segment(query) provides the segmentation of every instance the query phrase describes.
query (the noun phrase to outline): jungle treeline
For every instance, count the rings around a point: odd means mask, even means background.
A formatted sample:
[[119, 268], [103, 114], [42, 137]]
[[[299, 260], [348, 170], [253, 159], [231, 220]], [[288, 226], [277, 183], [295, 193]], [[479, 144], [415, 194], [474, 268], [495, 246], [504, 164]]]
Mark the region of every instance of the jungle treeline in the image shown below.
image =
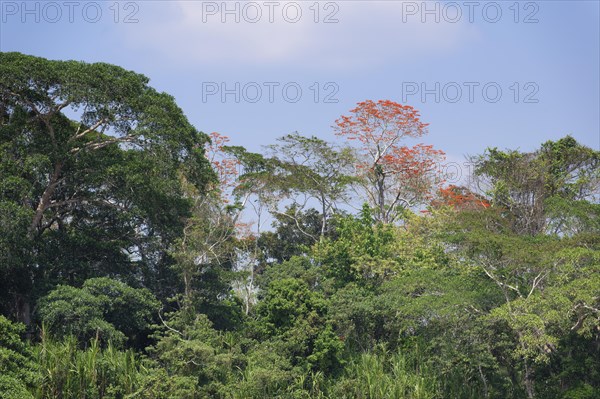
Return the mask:
[[415, 108], [389, 100], [364, 100], [341, 116], [332, 115], [333, 143], [314, 135], [288, 134], [254, 154], [218, 132], [206, 134], [192, 126], [171, 95], [154, 90], [145, 76], [110, 64], [50, 60], [18, 53], [0, 53], [0, 398], [135, 398], [139, 399], [236, 398], [412, 398], [536, 398], [592, 399], [600, 396], [600, 153], [569, 136], [541, 143], [532, 151], [491, 148], [467, 158], [460, 178], [450, 176], [443, 150], [426, 144], [428, 125]]

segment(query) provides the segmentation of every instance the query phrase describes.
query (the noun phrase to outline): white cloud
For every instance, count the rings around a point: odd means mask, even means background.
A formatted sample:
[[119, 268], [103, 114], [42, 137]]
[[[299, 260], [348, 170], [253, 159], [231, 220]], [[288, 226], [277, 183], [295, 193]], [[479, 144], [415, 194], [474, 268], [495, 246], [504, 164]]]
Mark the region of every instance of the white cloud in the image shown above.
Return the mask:
[[[126, 42], [133, 50], [142, 48], [187, 64], [257, 66], [287, 66], [300, 65], [306, 67], [342, 69], [385, 64], [393, 60], [400, 60], [449, 53], [478, 39], [475, 27], [464, 22], [454, 23], [435, 23], [430, 16], [428, 23], [422, 23], [419, 16], [407, 16], [403, 22], [403, 4], [399, 2], [319, 2], [319, 22], [315, 24], [316, 10], [313, 2], [292, 2], [288, 1], [268, 2], [232, 2], [173, 1], [141, 4], [140, 24], [124, 26]], [[232, 11], [237, 5], [239, 22], [235, 22], [236, 14], [223, 14], [223, 6]], [[338, 23], [322, 23], [327, 16], [337, 19]], [[296, 23], [289, 22], [296, 17], [298, 7], [303, 13]], [[273, 22], [268, 21], [271, 15]], [[257, 9], [261, 14], [259, 19]]]

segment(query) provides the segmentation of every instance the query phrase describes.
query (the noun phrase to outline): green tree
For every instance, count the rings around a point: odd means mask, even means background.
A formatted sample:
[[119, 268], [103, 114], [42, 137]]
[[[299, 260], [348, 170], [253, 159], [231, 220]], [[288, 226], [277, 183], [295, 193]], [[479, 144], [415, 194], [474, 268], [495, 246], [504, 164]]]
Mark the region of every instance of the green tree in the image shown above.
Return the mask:
[[254, 325], [257, 339], [262, 340], [267, 339], [270, 345], [279, 353], [285, 354], [286, 358], [290, 360], [292, 366], [300, 367], [305, 372], [310, 370], [333, 373], [343, 364], [342, 355], [344, 345], [338, 336], [334, 333], [331, 325], [327, 324], [326, 320], [327, 302], [321, 293], [311, 290], [305, 281], [295, 278], [285, 278], [278, 280], [273, 280], [265, 289], [264, 298], [254, 307], [258, 319]]
[[551, 141], [543, 143], [540, 149], [526, 154], [515, 150], [501, 151], [495, 148], [488, 149], [484, 155], [473, 157], [475, 175], [481, 189], [491, 197], [494, 205], [504, 207], [512, 218], [513, 228], [516, 232], [533, 235], [546, 232], [568, 234], [582, 232], [582, 228], [590, 224], [598, 214], [598, 199], [600, 184], [600, 152], [580, 144], [569, 135], [555, 142]]
[[394, 226], [380, 223], [374, 220], [369, 207], [365, 204], [361, 213], [358, 217], [350, 216], [341, 217], [337, 222], [336, 237], [318, 243], [314, 250], [314, 256], [324, 269], [324, 274], [333, 280], [334, 286], [341, 287], [350, 282], [357, 282], [362, 285], [375, 286], [397, 273], [399, 269], [399, 263], [397, 258], [393, 256], [395, 252], [394, 242], [398, 238], [397, 231]]
[[41, 320], [55, 337], [64, 337], [73, 334], [83, 345], [95, 337], [105, 343], [109, 341], [117, 345], [123, 344], [126, 338], [131, 345], [143, 346], [151, 324], [155, 318], [159, 308], [159, 304], [155, 297], [146, 289], [135, 289], [121, 282], [107, 278], [94, 278], [86, 281], [81, 289], [69, 286], [60, 286], [41, 299], [39, 303], [39, 312]]
[[34, 386], [36, 381], [35, 364], [33, 360], [33, 354], [29, 346], [21, 340], [21, 335], [24, 331], [24, 325], [13, 323], [0, 314], [0, 399], [17, 399], [34, 398], [28, 390]]
[[213, 175], [202, 148], [207, 137], [191, 126], [170, 95], [157, 92], [149, 86], [146, 77], [113, 65], [101, 63], [90, 64], [73, 61], [53, 61], [17, 53], [0, 53], [0, 216], [9, 211], [17, 217], [9, 224], [2, 224], [2, 246], [9, 261], [2, 264], [2, 274], [15, 279], [2, 279], [4, 312], [10, 312], [29, 325], [32, 301], [59, 283], [81, 284], [86, 278], [102, 275], [124, 275], [151, 285], [164, 260], [164, 247], [182, 231], [182, 221], [189, 211], [189, 201], [183, 198], [178, 175], [182, 173], [201, 190]]
[[561, 343], [572, 334], [582, 334], [597, 340], [599, 294], [597, 237], [592, 239], [587, 235], [563, 237], [541, 235], [533, 236], [517, 234], [512, 230], [511, 219], [505, 217], [501, 209], [490, 209], [484, 211], [459, 213], [447, 226], [446, 235], [454, 253], [464, 266], [478, 270], [499, 288], [504, 300], [486, 316], [488, 329], [502, 331], [512, 337], [512, 344], [505, 346], [496, 346], [496, 350], [516, 362], [517, 382], [529, 398], [536, 397], [536, 369], [547, 364]]
[[[266, 231], [261, 234], [258, 239], [258, 245], [267, 264], [274, 263], [280, 263], [293, 257], [308, 254], [310, 249], [319, 239], [322, 227], [322, 215], [316, 210], [312, 208], [304, 211], [297, 209], [292, 205], [283, 212], [273, 215], [274, 219], [272, 225], [274, 231]], [[328, 229], [326, 237], [331, 237], [335, 235], [335, 219], [328, 223]]]
[[165, 379], [162, 383], [169, 390], [164, 393], [165, 397], [180, 397], [191, 398], [214, 397], [225, 397], [227, 384], [235, 384], [235, 371], [245, 366], [245, 357], [241, 350], [241, 345], [245, 341], [229, 332], [216, 331], [206, 315], [196, 313], [190, 308], [185, 308], [169, 315], [155, 334], [156, 343], [147, 350], [159, 369], [165, 370], [163, 374]]
[[[272, 188], [280, 192], [283, 197], [290, 198], [294, 201], [291, 208], [303, 210], [308, 201], [314, 200], [318, 201], [321, 218], [319, 237], [323, 239], [328, 229], [328, 221], [336, 210], [338, 202], [349, 199], [347, 191], [351, 182], [355, 180], [351, 175], [351, 170], [354, 160], [354, 155], [350, 147], [338, 148], [331, 144], [314, 136], [305, 137], [295, 133], [278, 139], [278, 143], [268, 147], [272, 153], [275, 167], [275, 176]], [[301, 215], [291, 215], [288, 211], [280, 215], [291, 218], [299, 225], [300, 223]], [[298, 225], [298, 230], [302, 230]]]

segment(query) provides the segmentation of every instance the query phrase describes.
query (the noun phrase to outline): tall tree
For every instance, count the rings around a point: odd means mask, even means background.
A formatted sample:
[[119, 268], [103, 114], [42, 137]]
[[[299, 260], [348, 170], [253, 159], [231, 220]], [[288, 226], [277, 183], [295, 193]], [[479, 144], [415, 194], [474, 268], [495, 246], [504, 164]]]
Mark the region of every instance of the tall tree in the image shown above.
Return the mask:
[[442, 160], [443, 152], [435, 149], [431, 145], [417, 144], [411, 147], [402, 144], [407, 138], [419, 138], [427, 133], [427, 124], [421, 121], [419, 113], [413, 107], [388, 100], [370, 101], [359, 102], [349, 116], [343, 116], [336, 121], [335, 132], [349, 140], [359, 140], [359, 159], [356, 165], [362, 188], [368, 201], [376, 210], [374, 216], [376, 220], [386, 223], [394, 222], [399, 217], [401, 209], [417, 205], [429, 198], [432, 188], [441, 182], [440, 176], [436, 172], [437, 162]]
[[[294, 200], [294, 206], [301, 210], [306, 201], [297, 201], [297, 195], [304, 195], [306, 200], [314, 199], [318, 202], [321, 214], [321, 221], [320, 238], [324, 237], [328, 227], [327, 222], [337, 207], [338, 202], [347, 199], [347, 189], [352, 180], [350, 168], [354, 160], [354, 155], [350, 148], [337, 148], [333, 145], [314, 136], [308, 138], [295, 133], [278, 139], [278, 144], [269, 146], [275, 161], [278, 186], [279, 190], [287, 193], [286, 197]], [[281, 215], [288, 216], [289, 212]]]
[[[17, 53], [0, 53], [0, 218], [7, 212], [14, 212], [16, 230], [1, 245], [9, 248], [9, 262], [3, 264], [3, 274], [12, 277], [3, 280], [3, 303], [12, 303], [8, 310], [29, 324], [30, 301], [60, 282], [81, 283], [85, 278], [101, 275], [125, 274], [138, 282], [144, 277], [143, 268], [132, 269], [131, 265], [137, 263], [150, 273], [162, 261], [165, 245], [181, 232], [183, 219], [189, 213], [189, 201], [183, 198], [178, 175], [183, 174], [201, 190], [213, 176], [202, 145], [208, 138], [190, 125], [172, 97], [151, 88], [146, 77], [110, 64], [69, 61], [53, 61]], [[3, 224], [2, 229], [11, 227]]]
[[543, 144], [540, 149], [532, 152], [522, 152], [515, 150], [501, 151], [496, 148], [490, 148], [481, 156], [471, 157], [474, 164], [475, 177], [480, 189], [489, 195], [495, 205], [505, 208], [512, 217], [515, 232], [533, 235], [546, 232], [569, 234], [576, 233], [585, 228], [598, 212], [597, 205], [600, 193], [600, 152], [580, 144], [574, 138], [567, 136], [555, 142], [549, 141]]
[[185, 196], [192, 201], [191, 216], [187, 220], [180, 239], [176, 240], [170, 252], [176, 262], [173, 266], [183, 281], [183, 296], [174, 291], [174, 299], [178, 300], [178, 307], [187, 312], [200, 312], [208, 315], [217, 327], [229, 326], [231, 322], [230, 308], [227, 301], [232, 281], [235, 276], [234, 270], [238, 259], [238, 248], [242, 246], [246, 225], [240, 222], [240, 217], [249, 196], [240, 198], [234, 193], [234, 189], [239, 183], [240, 162], [225, 151], [225, 144], [229, 142], [229, 138], [214, 131], [210, 135], [210, 142], [206, 142], [206, 156], [215, 171], [217, 178], [203, 190], [199, 190], [182, 175], [181, 178]]
[[[289, 259], [294, 256], [298, 256], [305, 255], [310, 247], [318, 241], [322, 228], [322, 216], [319, 212], [312, 208], [305, 211], [298, 210], [292, 206], [281, 213], [275, 214], [272, 226], [275, 230], [262, 232], [258, 240], [259, 247], [266, 263], [280, 263]], [[326, 237], [332, 235], [334, 228], [330, 222]]]

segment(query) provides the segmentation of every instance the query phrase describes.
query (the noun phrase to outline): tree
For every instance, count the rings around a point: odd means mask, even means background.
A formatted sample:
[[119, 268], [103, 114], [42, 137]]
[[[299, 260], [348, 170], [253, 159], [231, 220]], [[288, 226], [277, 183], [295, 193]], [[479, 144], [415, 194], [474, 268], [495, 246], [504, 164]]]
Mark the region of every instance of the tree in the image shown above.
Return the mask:
[[238, 249], [244, 240], [245, 224], [240, 222], [240, 218], [246, 204], [248, 197], [240, 199], [234, 191], [239, 182], [240, 162], [225, 150], [225, 144], [229, 142], [229, 138], [214, 131], [210, 136], [210, 142], [206, 143], [206, 156], [215, 171], [217, 178], [203, 190], [199, 190], [183, 176], [180, 177], [185, 196], [192, 201], [191, 216], [187, 219], [180, 238], [175, 241], [170, 253], [174, 260], [173, 269], [178, 272], [183, 284], [182, 296], [176, 291], [171, 299], [178, 300], [178, 307], [190, 311], [194, 310], [208, 315], [218, 328], [231, 327], [236, 316], [231, 312], [231, 304], [228, 300], [232, 281], [235, 276], [235, 267], [238, 260]]
[[86, 281], [81, 289], [69, 286], [59, 286], [40, 301], [39, 313], [42, 321], [54, 336], [62, 337], [70, 335], [74, 336], [83, 344], [87, 344], [89, 340], [95, 337], [105, 343], [109, 341], [116, 345], [122, 345], [128, 338], [130, 345], [144, 346], [145, 340], [144, 334], [148, 334], [150, 325], [155, 318], [160, 305], [155, 297], [146, 289], [135, 289], [119, 281], [106, 278], [94, 278]]
[[389, 100], [380, 100], [376, 102], [369, 100], [358, 103], [349, 116], [343, 116], [336, 121], [335, 132], [349, 140], [359, 140], [359, 157], [356, 167], [361, 187], [365, 193], [368, 201], [376, 209], [375, 216], [376, 220], [390, 224], [399, 218], [401, 209], [418, 205], [428, 198], [433, 187], [439, 183], [441, 179], [436, 173], [436, 163], [442, 159], [443, 151], [435, 150], [432, 145], [418, 144], [411, 147], [401, 144], [404, 139], [421, 137], [427, 133], [427, 124], [421, 122], [419, 112], [410, 106], [399, 104]]
[[[295, 133], [278, 139], [279, 143], [268, 147], [273, 155], [276, 167], [276, 184], [274, 188], [285, 193], [285, 197], [293, 199], [295, 208], [302, 210], [307, 200], [314, 199], [320, 204], [321, 219], [320, 238], [324, 237], [327, 231], [327, 222], [337, 207], [338, 201], [347, 199], [347, 189], [352, 180], [349, 169], [355, 159], [350, 148], [338, 148], [316, 137], [304, 137]], [[299, 201], [295, 198], [298, 194], [305, 195], [305, 201]]]
[[533, 235], [547, 232], [552, 233], [571, 234], [579, 232], [598, 211], [597, 206], [600, 184], [600, 152], [579, 144], [572, 137], [568, 136], [555, 142], [551, 141], [543, 143], [540, 149], [526, 153], [513, 150], [501, 151], [496, 148], [490, 148], [481, 156], [472, 157], [477, 186], [490, 197], [494, 205], [506, 208], [513, 221], [514, 229], [517, 233]]
[[163, 379], [156, 384], [163, 385], [167, 392], [166, 397], [200, 398], [205, 397], [225, 397], [223, 387], [229, 379], [233, 379], [235, 371], [244, 365], [244, 357], [241, 352], [238, 344], [229, 333], [221, 333], [213, 328], [212, 324], [206, 315], [185, 310], [171, 314], [167, 328], [162, 328], [155, 334], [156, 344], [147, 349], [164, 374]]
[[374, 219], [370, 210], [366, 204], [358, 217], [350, 216], [340, 217], [336, 222], [336, 236], [319, 242], [313, 249], [312, 254], [317, 262], [322, 266], [326, 275], [331, 278], [334, 286], [341, 287], [351, 282], [372, 287], [380, 284], [394, 275], [399, 271], [399, 259], [396, 255], [395, 243], [398, 238], [397, 231], [393, 225], [377, 223]]
[[26, 343], [22, 341], [20, 335], [25, 330], [25, 325], [12, 323], [0, 314], [0, 398], [5, 399], [13, 399], [34, 398], [27, 390], [34, 386], [36, 381], [35, 366], [31, 349]]
[[437, 198], [431, 201], [431, 205], [436, 208], [444, 206], [448, 206], [456, 210], [469, 210], [484, 209], [490, 207], [489, 201], [482, 196], [472, 192], [467, 188], [454, 185], [449, 185], [448, 187], [440, 188], [438, 192]]
[[[478, 271], [496, 285], [505, 300], [485, 316], [487, 330], [501, 332], [509, 336], [509, 344], [490, 342], [500, 358], [510, 358], [517, 366], [510, 363], [505, 366], [514, 369], [518, 376], [517, 381], [529, 399], [536, 396], [536, 369], [547, 364], [563, 340], [573, 334], [583, 335], [597, 341], [600, 322], [600, 280], [598, 276], [598, 251], [597, 236], [580, 235], [569, 238], [545, 235], [532, 236], [515, 233], [512, 229], [512, 220], [504, 216], [502, 209], [492, 207], [482, 211], [466, 211], [458, 213], [445, 227], [447, 248], [463, 266]], [[491, 336], [493, 342], [497, 337]]]
[[3, 303], [13, 304], [3, 311], [13, 313], [26, 324], [30, 324], [31, 302], [58, 283], [80, 284], [88, 277], [122, 274], [150, 285], [164, 260], [165, 246], [179, 234], [190, 204], [182, 195], [178, 175], [183, 174], [200, 190], [214, 177], [202, 149], [207, 137], [191, 126], [170, 95], [153, 90], [144, 76], [104, 63], [89, 64], [72, 61], [53, 61], [17, 53], [0, 53], [0, 219], [6, 211], [16, 214], [15, 231], [9, 233], [10, 225], [0, 227], [10, 238], [0, 244], [9, 250], [2, 273], [13, 278], [2, 282]]
[[268, 339], [271, 345], [277, 349], [275, 353], [286, 353], [293, 365], [308, 369], [320, 370], [322, 372], [334, 372], [341, 364], [341, 356], [343, 349], [343, 342], [333, 333], [332, 326], [326, 323], [324, 316], [327, 308], [327, 302], [321, 293], [311, 290], [305, 281], [295, 278], [284, 278], [279, 280], [272, 280], [266, 288], [263, 300], [256, 306], [255, 311], [258, 316], [256, 332], [259, 339]]
[[[268, 264], [273, 263], [280, 263], [293, 257], [307, 254], [311, 246], [317, 242], [322, 231], [322, 215], [314, 209], [309, 209], [305, 211], [299, 210], [292, 206], [283, 212], [275, 214], [272, 226], [275, 230], [262, 232], [258, 239], [258, 244], [265, 262]], [[334, 232], [334, 227], [332, 222], [330, 222], [327, 236], [331, 236]]]

